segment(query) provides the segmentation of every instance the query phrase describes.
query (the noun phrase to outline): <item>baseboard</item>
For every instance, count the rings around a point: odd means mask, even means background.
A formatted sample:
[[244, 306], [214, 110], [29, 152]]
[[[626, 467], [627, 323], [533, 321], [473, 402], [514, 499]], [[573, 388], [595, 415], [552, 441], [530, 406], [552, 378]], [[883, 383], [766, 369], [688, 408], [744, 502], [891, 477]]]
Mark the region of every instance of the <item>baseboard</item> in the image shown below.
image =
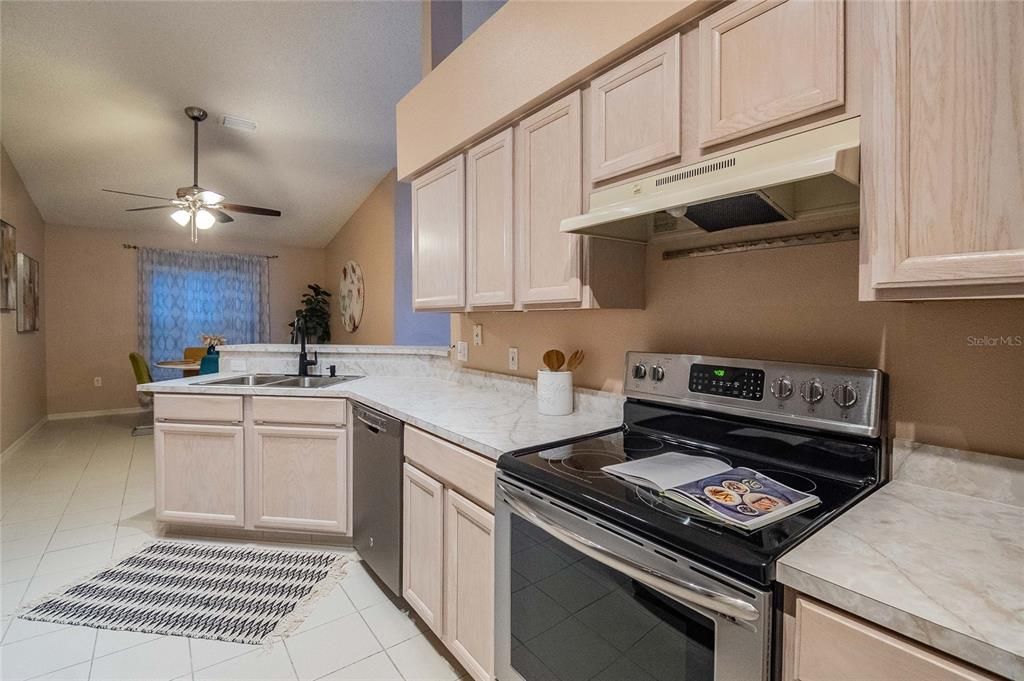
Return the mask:
[[57, 413], [48, 415], [48, 419], [53, 421], [86, 418], [114, 415], [136, 414], [151, 411], [142, 407], [133, 407], [129, 408], [124, 408], [103, 410]]
[[19, 448], [38, 430], [48, 421], [48, 417], [44, 417], [31, 427], [9, 446], [0, 453], [0, 458], [5, 457]]

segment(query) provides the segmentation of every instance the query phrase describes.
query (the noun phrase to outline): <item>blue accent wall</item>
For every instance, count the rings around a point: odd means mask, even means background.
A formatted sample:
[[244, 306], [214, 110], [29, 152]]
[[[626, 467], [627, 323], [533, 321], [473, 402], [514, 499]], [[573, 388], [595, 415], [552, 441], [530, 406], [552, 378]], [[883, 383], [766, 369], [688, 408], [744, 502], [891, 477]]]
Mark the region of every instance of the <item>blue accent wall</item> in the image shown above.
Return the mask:
[[412, 307], [412, 245], [411, 222], [411, 188], [409, 183], [398, 182], [395, 191], [395, 252], [394, 256], [395, 270], [394, 293], [394, 345], [423, 345], [446, 346], [450, 345], [450, 317], [449, 313], [433, 312], [415, 312]]

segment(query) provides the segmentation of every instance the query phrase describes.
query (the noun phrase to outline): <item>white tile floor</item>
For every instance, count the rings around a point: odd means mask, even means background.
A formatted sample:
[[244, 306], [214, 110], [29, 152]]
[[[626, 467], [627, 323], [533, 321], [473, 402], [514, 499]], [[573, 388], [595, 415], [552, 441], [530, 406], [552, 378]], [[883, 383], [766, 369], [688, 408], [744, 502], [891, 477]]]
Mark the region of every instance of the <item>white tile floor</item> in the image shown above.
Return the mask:
[[91, 419], [49, 422], [0, 463], [0, 633], [0, 677], [5, 681], [28, 679], [156, 680], [191, 679], [198, 681], [253, 679], [301, 681], [314, 680], [418, 680], [457, 681], [465, 673], [401, 600], [389, 598], [348, 547], [322, 547], [351, 555], [347, 575], [333, 592], [322, 598], [301, 626], [287, 639], [268, 648], [216, 641], [62, 626], [13, 618], [21, 606], [83, 577], [160, 536], [153, 514], [153, 437], [130, 437], [134, 417], [103, 417]]

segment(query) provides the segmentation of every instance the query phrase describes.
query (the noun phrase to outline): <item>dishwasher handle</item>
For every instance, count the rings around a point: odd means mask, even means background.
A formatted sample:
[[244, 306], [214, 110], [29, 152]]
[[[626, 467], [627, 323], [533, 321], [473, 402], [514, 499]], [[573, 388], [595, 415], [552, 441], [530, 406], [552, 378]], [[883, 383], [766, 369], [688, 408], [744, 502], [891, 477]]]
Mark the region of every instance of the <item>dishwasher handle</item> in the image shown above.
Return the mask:
[[354, 416], [365, 425], [374, 433], [388, 433], [388, 419], [368, 411], [358, 408], [353, 410]]

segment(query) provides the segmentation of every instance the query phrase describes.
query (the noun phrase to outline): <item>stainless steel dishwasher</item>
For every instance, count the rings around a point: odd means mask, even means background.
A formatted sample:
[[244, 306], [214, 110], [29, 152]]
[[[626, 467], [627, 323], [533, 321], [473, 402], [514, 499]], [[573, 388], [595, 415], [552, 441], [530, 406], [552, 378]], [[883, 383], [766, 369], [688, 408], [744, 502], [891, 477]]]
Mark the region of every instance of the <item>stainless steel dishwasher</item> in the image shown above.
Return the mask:
[[402, 501], [403, 425], [401, 421], [359, 404], [353, 404], [353, 538], [355, 547], [367, 565], [396, 595], [401, 596], [402, 552], [401, 547]]

